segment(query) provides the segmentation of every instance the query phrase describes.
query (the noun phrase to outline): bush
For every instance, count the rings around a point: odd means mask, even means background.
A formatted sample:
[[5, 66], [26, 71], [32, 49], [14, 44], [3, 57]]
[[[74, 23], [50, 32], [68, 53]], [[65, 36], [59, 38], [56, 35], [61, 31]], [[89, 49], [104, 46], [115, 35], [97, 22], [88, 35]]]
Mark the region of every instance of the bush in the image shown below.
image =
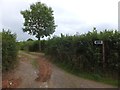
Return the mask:
[[15, 66], [17, 59], [16, 61], [17, 55], [17, 51], [19, 50], [17, 50], [16, 35], [11, 33], [10, 31], [4, 31], [3, 29], [2, 36], [2, 69], [3, 73], [5, 71], [7, 71], [11, 69]]

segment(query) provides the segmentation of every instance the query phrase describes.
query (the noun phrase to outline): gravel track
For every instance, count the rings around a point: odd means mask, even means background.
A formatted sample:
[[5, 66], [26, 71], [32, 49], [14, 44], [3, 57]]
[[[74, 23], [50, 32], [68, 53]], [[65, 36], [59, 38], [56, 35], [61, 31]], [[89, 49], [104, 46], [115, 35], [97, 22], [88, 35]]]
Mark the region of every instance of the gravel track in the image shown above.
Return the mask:
[[[71, 74], [67, 72], [66, 72], [55, 65], [51, 63], [45, 58], [44, 54], [36, 53], [27, 53], [20, 51], [18, 56], [19, 64], [17, 68], [11, 73], [4, 75], [3, 82], [7, 79], [8, 80], [20, 79], [20, 83], [15, 87], [18, 88], [114, 88], [114, 87], [110, 85], [104, 84], [90, 80], [84, 79]], [[35, 68], [33, 64], [30, 62], [34, 60], [38, 65], [39, 66]], [[14, 87], [14, 80], [12, 83]], [[12, 88], [12, 85], [11, 86]]]

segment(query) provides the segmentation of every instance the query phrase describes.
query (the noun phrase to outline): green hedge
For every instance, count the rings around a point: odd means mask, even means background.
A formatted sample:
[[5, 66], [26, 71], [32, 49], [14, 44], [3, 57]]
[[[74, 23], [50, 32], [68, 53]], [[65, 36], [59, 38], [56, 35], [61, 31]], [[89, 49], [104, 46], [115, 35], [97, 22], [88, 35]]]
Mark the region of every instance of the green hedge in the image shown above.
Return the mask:
[[[111, 30], [112, 31], [107, 30], [98, 33], [97, 30], [93, 30], [93, 32], [89, 32], [85, 34], [70, 36], [66, 35], [66, 36], [61, 34], [61, 37], [53, 37], [53, 38], [48, 40], [46, 44], [46, 54], [50, 55], [55, 58], [55, 61], [64, 65], [70, 69], [75, 71], [79, 73], [80, 72], [96, 73], [101, 75], [102, 76], [113, 76], [113, 77], [118, 75], [118, 68], [120, 60], [120, 32]], [[102, 53], [102, 45], [95, 45], [94, 42], [96, 40], [103, 40], [105, 45], [105, 61], [103, 64]], [[105, 67], [103, 69], [103, 65], [104, 63]]]
[[15, 66], [17, 59], [17, 51], [19, 50], [17, 50], [16, 35], [11, 33], [10, 31], [4, 31], [3, 29], [2, 36], [2, 69], [3, 73], [5, 71], [7, 71], [11, 69]]

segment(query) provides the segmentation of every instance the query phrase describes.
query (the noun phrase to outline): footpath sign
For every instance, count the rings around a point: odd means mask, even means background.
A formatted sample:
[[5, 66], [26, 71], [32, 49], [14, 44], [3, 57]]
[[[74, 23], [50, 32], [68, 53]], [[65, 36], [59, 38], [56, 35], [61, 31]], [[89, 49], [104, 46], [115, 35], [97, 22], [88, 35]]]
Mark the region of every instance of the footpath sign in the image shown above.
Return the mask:
[[103, 68], [105, 68], [105, 46], [103, 41], [101, 40], [95, 40], [94, 43], [96, 45], [102, 45], [102, 53], [103, 55], [102, 54], [103, 58]]
[[103, 42], [102, 40], [95, 40], [94, 43], [95, 44], [99, 45], [104, 43]]

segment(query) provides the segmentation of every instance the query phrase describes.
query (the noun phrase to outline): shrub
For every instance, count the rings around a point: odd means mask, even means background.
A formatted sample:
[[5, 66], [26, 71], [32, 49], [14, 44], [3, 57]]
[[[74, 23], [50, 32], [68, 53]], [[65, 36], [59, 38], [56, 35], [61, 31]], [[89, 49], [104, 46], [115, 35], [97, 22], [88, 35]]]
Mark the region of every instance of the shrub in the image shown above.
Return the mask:
[[18, 52], [17, 47], [16, 38], [16, 34], [13, 34], [9, 31], [4, 31], [3, 29], [2, 36], [2, 69], [3, 73], [5, 71], [7, 71], [13, 68], [16, 63], [17, 59], [16, 61], [17, 55], [17, 50]]

